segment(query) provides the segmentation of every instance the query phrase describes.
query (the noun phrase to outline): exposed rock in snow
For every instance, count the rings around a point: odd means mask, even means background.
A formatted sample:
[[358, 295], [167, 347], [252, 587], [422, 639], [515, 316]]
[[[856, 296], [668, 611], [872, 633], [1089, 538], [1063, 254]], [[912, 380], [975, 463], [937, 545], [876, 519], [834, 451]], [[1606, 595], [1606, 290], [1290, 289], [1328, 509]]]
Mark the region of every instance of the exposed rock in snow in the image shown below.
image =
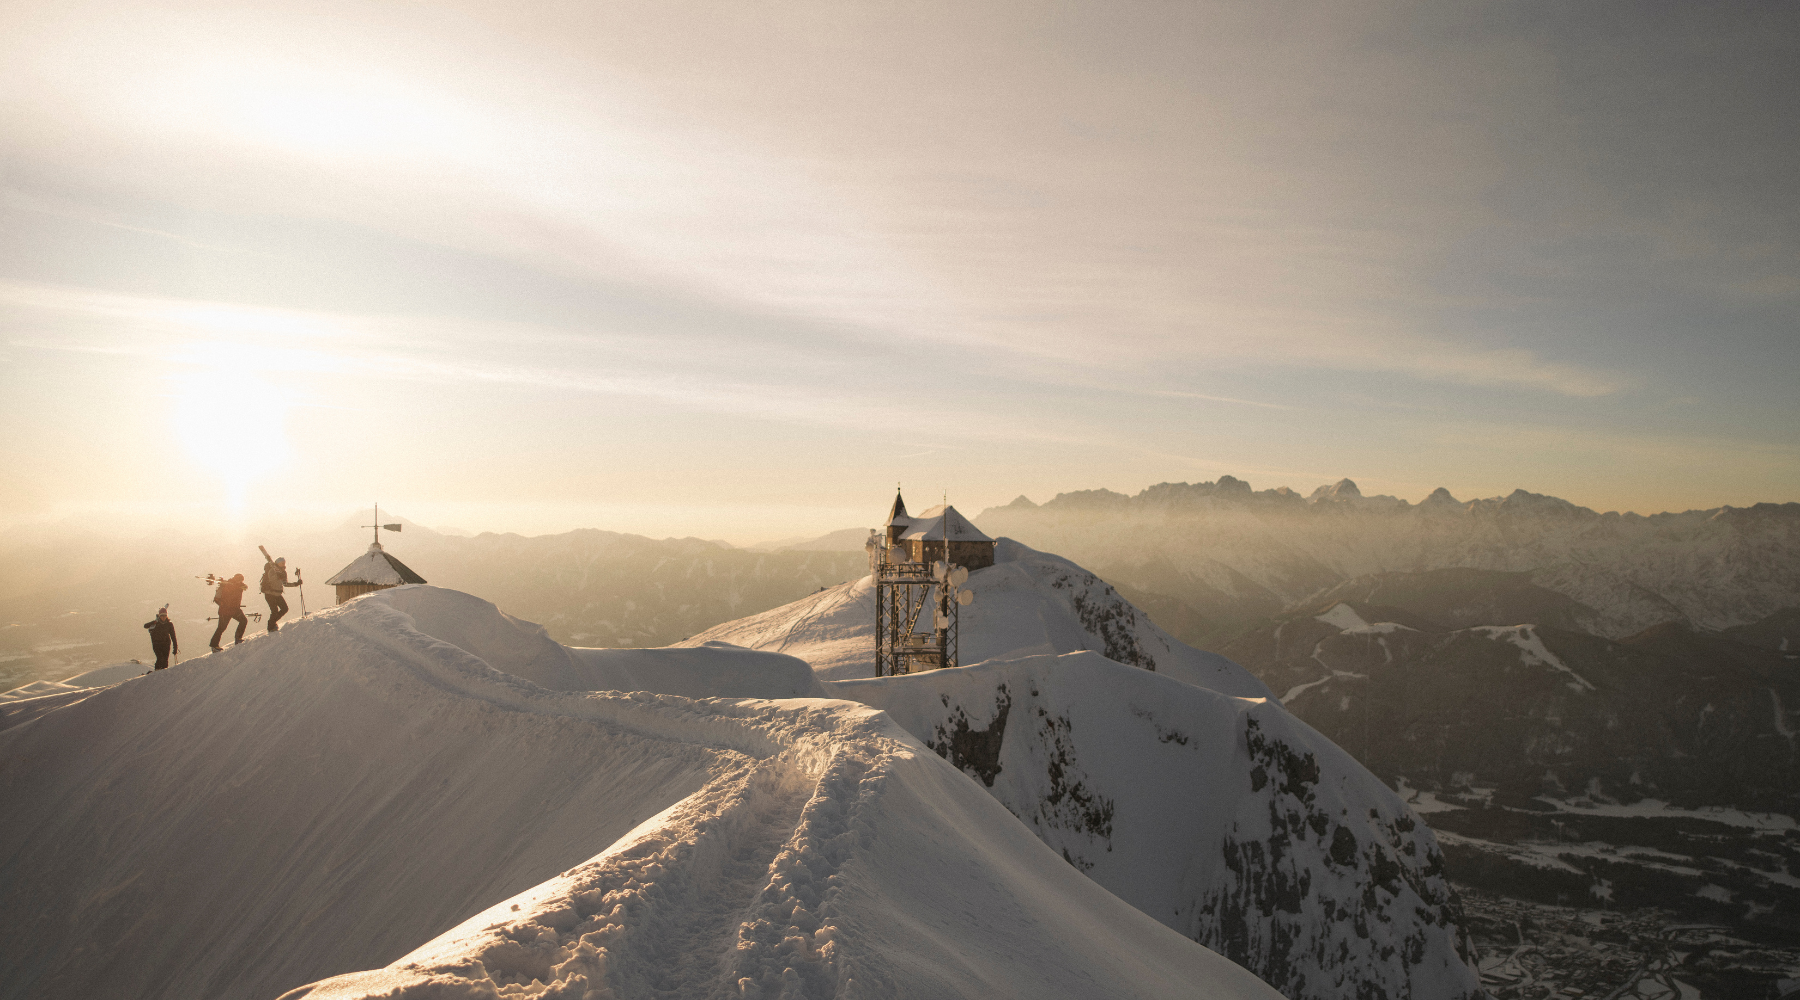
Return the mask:
[[1477, 987], [1458, 908], [1431, 833], [1393, 793], [1336, 746], [1268, 701], [1230, 697], [1081, 652], [1004, 661], [898, 677], [834, 682], [832, 690], [881, 709], [985, 788], [1068, 862], [1140, 910], [1246, 966], [1296, 1000], [1367, 996], [1451, 998], [1473, 996]]
[[[1224, 693], [1247, 697], [1272, 697], [1270, 690], [1246, 671], [1222, 656], [1195, 649], [1173, 638], [1098, 577], [1067, 560], [1002, 538], [997, 546], [995, 565], [971, 573], [965, 588], [975, 593], [974, 603], [962, 609], [960, 662], [970, 664], [990, 659], [1091, 650], [1110, 659]], [[687, 644], [720, 641], [797, 656], [811, 663], [822, 679], [834, 680], [873, 676], [874, 592], [868, 577], [767, 612], [712, 628], [690, 639]]]
[[[580, 670], [576, 654], [558, 662], [538, 631], [464, 595], [421, 587], [373, 594], [238, 647], [111, 687], [0, 734], [0, 997], [269, 997], [324, 977], [336, 977], [293, 997], [809, 996], [1274, 997], [1267, 985], [1084, 879], [982, 790], [881, 714], [840, 701], [697, 700], [646, 693], [551, 691], [493, 664], [534, 672]], [[685, 655], [743, 657], [741, 651], [694, 649]]]

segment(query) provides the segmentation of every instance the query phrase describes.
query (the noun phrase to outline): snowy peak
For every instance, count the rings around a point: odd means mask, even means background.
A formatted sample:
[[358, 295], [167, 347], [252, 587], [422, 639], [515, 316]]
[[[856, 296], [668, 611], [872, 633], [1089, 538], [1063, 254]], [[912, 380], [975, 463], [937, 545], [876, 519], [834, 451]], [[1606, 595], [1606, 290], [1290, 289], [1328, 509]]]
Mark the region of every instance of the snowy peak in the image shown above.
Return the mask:
[[[1092, 650], [1109, 659], [1233, 695], [1268, 698], [1272, 692], [1230, 660], [1176, 641], [1104, 581], [1071, 561], [1002, 538], [995, 548], [995, 565], [971, 572], [965, 588], [974, 593], [974, 602], [961, 612], [960, 663]], [[867, 576], [776, 609], [710, 629], [686, 641], [683, 646], [719, 640], [748, 648], [785, 653], [808, 661], [823, 680], [840, 680], [874, 676], [874, 587]]]
[[1356, 484], [1347, 477], [1330, 486], [1321, 486], [1315, 490], [1309, 499], [1315, 502], [1324, 501], [1340, 501], [1361, 499], [1362, 495]]
[[469, 595], [420, 586], [363, 597], [227, 651], [124, 682], [0, 734], [0, 783], [8, 809], [0, 850], [16, 877], [0, 879], [0, 990], [19, 996], [333, 997], [620, 996], [988, 996], [997, 983], [1044, 1000], [1088, 998], [1096, 981], [1121, 998], [1194, 996], [1271, 1000], [1278, 995], [1247, 972], [1134, 909], [1071, 868], [984, 791], [881, 714], [843, 701], [693, 699], [643, 692], [552, 691], [497, 666], [560, 670], [536, 626], [506, 618]]

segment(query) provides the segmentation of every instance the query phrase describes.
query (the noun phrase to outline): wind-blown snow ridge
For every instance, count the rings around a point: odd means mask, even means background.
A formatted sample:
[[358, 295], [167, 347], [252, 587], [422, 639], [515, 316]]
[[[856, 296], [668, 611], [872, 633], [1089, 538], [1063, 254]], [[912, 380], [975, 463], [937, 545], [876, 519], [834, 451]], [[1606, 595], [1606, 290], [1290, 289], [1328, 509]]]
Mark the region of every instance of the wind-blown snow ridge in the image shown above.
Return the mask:
[[[1092, 650], [1109, 659], [1231, 695], [1273, 698], [1273, 693], [1245, 669], [1225, 657], [1186, 645], [1167, 633], [1097, 576], [1065, 558], [1034, 550], [1011, 539], [999, 539], [995, 565], [971, 572], [965, 588], [974, 592], [974, 603], [962, 610], [960, 663]], [[808, 661], [823, 680], [846, 680], [873, 676], [874, 588], [868, 576], [775, 609], [709, 629], [682, 644], [693, 645], [720, 640], [751, 648], [788, 654]]]
[[[236, 648], [114, 686], [0, 734], [0, 941], [0, 997], [406, 997], [1031, 996], [1274, 997], [1254, 976], [1133, 909], [1069, 867], [985, 793], [886, 717], [861, 705], [825, 700], [696, 699], [645, 692], [551, 690], [495, 664], [533, 673], [581, 669], [580, 656], [544, 645], [540, 631], [464, 594], [417, 586], [367, 596]], [[779, 679], [784, 657], [695, 648], [682, 656], [732, 658], [731, 674], [763, 661]]]

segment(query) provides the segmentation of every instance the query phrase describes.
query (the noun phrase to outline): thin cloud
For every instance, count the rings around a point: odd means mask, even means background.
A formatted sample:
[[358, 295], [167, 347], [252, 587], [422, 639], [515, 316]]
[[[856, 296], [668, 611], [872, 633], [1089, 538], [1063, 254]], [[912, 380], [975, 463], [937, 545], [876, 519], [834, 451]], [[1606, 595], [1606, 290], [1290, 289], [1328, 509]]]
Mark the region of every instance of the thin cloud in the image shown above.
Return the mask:
[[1291, 410], [1295, 408], [1286, 405], [1190, 392], [1174, 390], [1141, 390], [1142, 394], [1165, 397], [1195, 399], [1230, 404], [1256, 407], [1277, 410]]

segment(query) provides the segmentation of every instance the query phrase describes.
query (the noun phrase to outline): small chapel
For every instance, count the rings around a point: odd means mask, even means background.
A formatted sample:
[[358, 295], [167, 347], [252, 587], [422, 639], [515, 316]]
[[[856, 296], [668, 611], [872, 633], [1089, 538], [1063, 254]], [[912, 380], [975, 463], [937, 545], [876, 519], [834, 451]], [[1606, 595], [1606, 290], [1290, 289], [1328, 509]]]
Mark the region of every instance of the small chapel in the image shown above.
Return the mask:
[[361, 595], [406, 584], [423, 584], [427, 581], [386, 550], [378, 540], [381, 530], [402, 531], [401, 523], [380, 524], [377, 506], [374, 529], [374, 540], [364, 554], [354, 560], [326, 582], [336, 588], [336, 604], [342, 604]]

